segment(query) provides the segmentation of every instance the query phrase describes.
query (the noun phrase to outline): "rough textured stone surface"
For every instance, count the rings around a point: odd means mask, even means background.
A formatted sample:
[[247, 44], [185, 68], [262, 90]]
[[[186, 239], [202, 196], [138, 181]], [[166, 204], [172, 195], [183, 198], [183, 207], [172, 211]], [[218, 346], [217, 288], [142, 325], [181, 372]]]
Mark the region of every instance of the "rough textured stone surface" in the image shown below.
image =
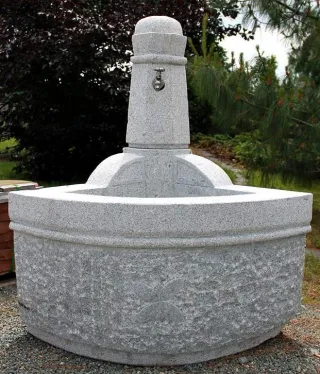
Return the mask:
[[[189, 136], [184, 59], [185, 38], [177, 21], [163, 17], [151, 17], [138, 23], [133, 41], [135, 51], [130, 102], [127, 140], [130, 146], [121, 154], [113, 156], [101, 163], [92, 174], [86, 184], [12, 193], [9, 197], [9, 211], [15, 236], [18, 289], [21, 314], [29, 332], [50, 343], [82, 355], [130, 364], [159, 365], [183, 364], [211, 359], [250, 348], [276, 335], [284, 323], [299, 310], [305, 235], [310, 229], [312, 194], [234, 186], [224, 171], [212, 162], [191, 154], [187, 147]], [[159, 93], [153, 89], [154, 69], [160, 65], [166, 69], [163, 75], [166, 85]]]
[[[286, 325], [282, 332], [276, 338], [271, 339], [259, 346], [241, 353], [207, 362], [173, 367], [135, 367], [92, 359], [61, 350], [34, 337], [27, 332], [24, 325], [21, 321], [17, 308], [17, 293], [15, 285], [7, 285], [0, 281], [0, 303], [1, 307], [0, 332], [0, 374], [91, 374], [207, 374], [264, 374], [268, 373], [285, 374], [319, 374], [320, 362], [315, 355], [319, 350], [320, 336], [316, 335], [320, 328], [320, 310], [311, 306], [303, 306], [299, 317]], [[248, 361], [243, 365], [241, 361]]]
[[228, 247], [187, 250], [183, 249], [161, 250], [117, 249], [78, 245], [17, 234], [16, 241], [19, 302], [23, 319], [35, 334], [53, 341], [57, 345], [71, 351], [96, 357], [128, 363], [151, 364], [175, 364], [183, 362], [192, 362], [212, 358], [246, 349], [278, 333], [282, 325], [297, 312], [299, 307], [304, 251], [304, 237], [300, 236], [282, 240]]

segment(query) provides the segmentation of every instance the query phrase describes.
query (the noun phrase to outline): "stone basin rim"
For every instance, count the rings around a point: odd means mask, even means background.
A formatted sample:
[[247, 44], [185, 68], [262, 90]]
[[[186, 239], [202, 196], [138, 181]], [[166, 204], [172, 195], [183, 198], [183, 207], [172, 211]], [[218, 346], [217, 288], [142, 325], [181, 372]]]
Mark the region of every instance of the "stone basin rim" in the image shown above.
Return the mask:
[[[239, 187], [239, 191], [254, 191], [261, 192], [242, 195], [178, 198], [143, 198], [98, 196], [76, 193], [80, 189], [89, 189], [93, 186], [80, 185], [76, 186], [51, 188], [33, 192], [28, 191], [9, 193], [9, 210], [12, 223], [10, 228], [35, 236], [39, 236], [61, 241], [111, 247], [148, 248], [162, 247], [169, 248], [185, 247], [194, 248], [236, 244], [239, 239], [242, 243], [255, 242], [304, 234], [310, 231], [310, 216], [312, 208], [312, 195], [293, 192], [285, 192], [262, 194], [263, 190], [247, 187]], [[25, 210], [23, 214], [19, 208], [20, 204], [24, 204]], [[267, 219], [271, 214], [275, 218]]]
[[239, 192], [238, 194], [220, 195], [194, 196], [160, 197], [143, 197], [90, 194], [89, 191], [98, 190], [105, 188], [104, 186], [100, 186], [85, 184], [57, 187], [52, 187], [40, 190], [13, 191], [9, 193], [9, 200], [11, 195], [21, 195], [31, 197], [37, 199], [49, 199], [53, 201], [60, 201], [94, 203], [124, 205], [152, 205], [156, 206], [169, 205], [175, 206], [194, 205], [214, 205], [218, 204], [229, 205], [233, 203], [246, 202], [262, 202], [300, 198], [310, 199], [313, 195], [310, 193], [259, 188], [254, 187], [231, 185], [233, 186], [222, 186], [216, 187], [216, 191], [221, 191]]

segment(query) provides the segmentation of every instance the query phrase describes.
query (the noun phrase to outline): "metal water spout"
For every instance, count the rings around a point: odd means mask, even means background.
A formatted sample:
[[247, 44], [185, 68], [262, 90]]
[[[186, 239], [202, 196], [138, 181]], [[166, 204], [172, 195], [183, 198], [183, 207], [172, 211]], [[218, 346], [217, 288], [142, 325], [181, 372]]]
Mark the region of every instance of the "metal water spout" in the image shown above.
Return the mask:
[[165, 88], [165, 83], [163, 79], [162, 78], [162, 73], [166, 71], [165, 70], [164, 68], [156, 68], [158, 69], [153, 69], [157, 72], [156, 77], [153, 81], [153, 87], [156, 91], [160, 91]]

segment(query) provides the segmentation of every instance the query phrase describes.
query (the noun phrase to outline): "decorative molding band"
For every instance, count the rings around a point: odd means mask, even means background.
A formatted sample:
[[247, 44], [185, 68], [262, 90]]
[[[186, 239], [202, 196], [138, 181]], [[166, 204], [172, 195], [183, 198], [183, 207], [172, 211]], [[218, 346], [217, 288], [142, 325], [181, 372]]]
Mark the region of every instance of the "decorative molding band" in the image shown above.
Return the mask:
[[147, 249], [172, 248], [183, 249], [202, 248], [244, 244], [286, 238], [295, 236], [304, 235], [312, 230], [310, 226], [302, 226], [290, 228], [284, 228], [280, 230], [257, 231], [255, 232], [233, 234], [229, 232], [224, 234], [218, 233], [208, 237], [161, 237], [150, 237], [146, 238], [138, 237], [114, 237], [98, 234], [94, 235], [82, 232], [66, 232], [56, 231], [28, 226], [22, 224], [11, 222], [10, 227], [14, 231], [48, 239], [73, 243], [116, 248], [126, 248]]
[[182, 65], [186, 65], [187, 63], [187, 59], [188, 58], [171, 55], [145, 54], [147, 55], [135, 56], [131, 57], [131, 62], [135, 64], [165, 64]]
[[[155, 149], [163, 151], [172, 150], [187, 150], [189, 151], [188, 146], [188, 144], [145, 144], [133, 143], [129, 143], [129, 147], [127, 148], [136, 149], [150, 150], [151, 151]], [[190, 154], [191, 152], [185, 152], [186, 154]]]

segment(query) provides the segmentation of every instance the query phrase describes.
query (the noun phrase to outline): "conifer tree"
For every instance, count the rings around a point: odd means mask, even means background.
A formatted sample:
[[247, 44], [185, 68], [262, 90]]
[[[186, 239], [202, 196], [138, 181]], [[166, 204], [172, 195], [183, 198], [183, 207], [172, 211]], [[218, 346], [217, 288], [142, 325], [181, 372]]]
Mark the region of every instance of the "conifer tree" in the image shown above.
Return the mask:
[[[224, 64], [215, 51], [214, 45], [206, 46], [206, 18], [204, 18], [203, 29], [203, 40], [201, 53], [193, 48], [195, 55], [189, 65], [190, 82], [198, 98], [211, 104], [213, 121], [229, 128], [228, 132], [234, 135], [247, 130], [248, 134], [243, 144], [238, 147], [239, 154], [250, 168], [262, 170], [265, 175], [272, 173], [279, 173], [284, 177], [294, 177], [298, 179], [309, 179], [320, 175], [320, 135], [319, 86], [312, 76], [316, 76], [318, 65], [308, 60], [304, 61], [304, 72], [297, 74], [297, 64], [286, 67], [286, 77], [281, 81], [276, 75], [277, 63], [275, 57], [265, 57], [258, 47], [254, 66], [249, 66], [241, 55], [238, 64], [233, 57], [230, 64]], [[296, 58], [303, 67], [302, 56], [296, 52]], [[305, 74], [307, 66], [310, 74]]]
[[[184, 33], [192, 37], [196, 44], [199, 37], [202, 16], [207, 9], [206, 0], [4, 0], [0, 0], [0, 138], [13, 137], [18, 141], [17, 151], [20, 171], [27, 171], [32, 179], [36, 180], [83, 181], [99, 162], [111, 154], [119, 152], [124, 145], [130, 78], [131, 39], [135, 24], [143, 17], [154, 15], [165, 15], [173, 17], [181, 22]], [[209, 28], [211, 37], [220, 41], [224, 36], [237, 34], [242, 29], [240, 25], [225, 27], [221, 17], [221, 13], [235, 15], [232, 8], [224, 5], [223, 9], [210, 11]]]

